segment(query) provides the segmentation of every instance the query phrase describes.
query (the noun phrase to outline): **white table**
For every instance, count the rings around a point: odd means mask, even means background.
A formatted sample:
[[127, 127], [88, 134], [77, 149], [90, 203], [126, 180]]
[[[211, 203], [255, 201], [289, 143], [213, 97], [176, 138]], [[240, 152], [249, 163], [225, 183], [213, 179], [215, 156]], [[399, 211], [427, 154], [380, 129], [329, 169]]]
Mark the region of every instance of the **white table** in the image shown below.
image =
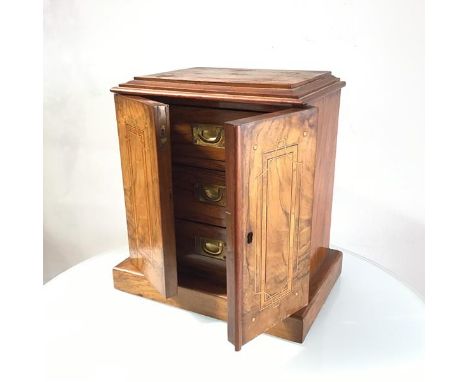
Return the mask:
[[237, 352], [227, 340], [227, 323], [121, 292], [113, 289], [112, 267], [127, 256], [127, 249], [96, 256], [71, 268], [44, 285], [46, 308], [45, 347], [47, 380], [86, 381], [161, 381], [165, 380], [210, 381], [222, 382], [226, 380], [250, 381], [258, 378], [262, 381], [322, 380], [388, 380], [404, 376], [417, 378], [421, 372], [424, 349], [424, 304], [418, 296], [386, 272], [356, 256], [345, 253], [342, 273], [304, 343], [298, 344], [262, 334]]

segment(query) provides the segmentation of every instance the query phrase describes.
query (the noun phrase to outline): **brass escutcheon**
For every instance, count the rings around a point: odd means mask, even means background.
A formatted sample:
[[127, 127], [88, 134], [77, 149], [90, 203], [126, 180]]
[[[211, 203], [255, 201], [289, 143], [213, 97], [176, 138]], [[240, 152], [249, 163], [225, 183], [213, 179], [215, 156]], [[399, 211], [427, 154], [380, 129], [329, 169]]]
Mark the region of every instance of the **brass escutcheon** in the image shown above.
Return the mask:
[[219, 148], [224, 148], [224, 129], [221, 125], [205, 124], [192, 124], [193, 143], [197, 145], [214, 147]]
[[225, 186], [216, 185], [212, 184], [205, 184], [195, 183], [195, 193], [197, 200], [206, 203], [208, 203], [220, 206], [226, 206], [225, 190], [226, 190]]
[[203, 237], [199, 237], [195, 237], [196, 252], [202, 255], [218, 259], [225, 260], [224, 250], [225, 246], [225, 242], [220, 240], [207, 238]]

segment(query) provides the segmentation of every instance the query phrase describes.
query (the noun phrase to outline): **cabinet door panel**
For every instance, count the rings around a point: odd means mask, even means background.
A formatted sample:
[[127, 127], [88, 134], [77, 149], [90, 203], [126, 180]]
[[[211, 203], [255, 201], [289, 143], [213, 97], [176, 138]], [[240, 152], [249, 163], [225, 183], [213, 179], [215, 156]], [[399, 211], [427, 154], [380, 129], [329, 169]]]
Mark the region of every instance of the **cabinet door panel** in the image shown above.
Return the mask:
[[307, 304], [309, 283], [311, 226], [316, 144], [316, 108], [299, 110], [293, 109], [229, 122], [226, 126], [227, 162], [227, 188], [235, 191], [228, 194], [227, 209], [228, 243], [227, 266], [228, 310], [228, 337], [238, 351], [242, 345], [269, 329]]
[[177, 274], [172, 194], [170, 128], [168, 106], [145, 98], [116, 95], [115, 99], [126, 209], [130, 258], [159, 293], [167, 298], [177, 294]]

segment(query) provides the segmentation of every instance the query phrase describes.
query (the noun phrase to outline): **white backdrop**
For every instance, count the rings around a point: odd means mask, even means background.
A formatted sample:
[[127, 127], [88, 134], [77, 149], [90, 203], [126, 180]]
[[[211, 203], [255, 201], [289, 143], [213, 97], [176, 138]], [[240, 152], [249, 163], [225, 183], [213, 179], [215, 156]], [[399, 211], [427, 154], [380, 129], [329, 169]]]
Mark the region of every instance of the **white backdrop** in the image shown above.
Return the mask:
[[44, 91], [44, 281], [48, 280], [69, 267], [102, 251], [126, 245], [125, 214], [113, 101], [109, 88], [136, 75], [196, 66], [330, 70], [348, 84], [342, 91], [331, 237], [332, 244], [357, 253], [381, 265], [420, 293], [424, 294], [424, 42], [424, 1], [417, 0], [242, 1], [238, 0], [227, 5], [221, 1], [89, 0], [45, 0]]

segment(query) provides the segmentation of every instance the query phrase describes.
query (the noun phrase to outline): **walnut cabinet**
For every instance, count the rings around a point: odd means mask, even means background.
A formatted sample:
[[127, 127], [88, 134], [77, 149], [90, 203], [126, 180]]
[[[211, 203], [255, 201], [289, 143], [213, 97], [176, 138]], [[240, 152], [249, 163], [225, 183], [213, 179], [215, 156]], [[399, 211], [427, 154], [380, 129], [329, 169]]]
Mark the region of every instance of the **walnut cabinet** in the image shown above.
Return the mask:
[[227, 321], [228, 340], [239, 350], [244, 344], [265, 332], [302, 343], [341, 270], [342, 253], [329, 248], [329, 239], [340, 90], [345, 83], [327, 71], [306, 71], [191, 68], [152, 75], [140, 76], [111, 89], [115, 94], [115, 101], [128, 232], [129, 258], [113, 268], [114, 284], [117, 289], [192, 311]]

